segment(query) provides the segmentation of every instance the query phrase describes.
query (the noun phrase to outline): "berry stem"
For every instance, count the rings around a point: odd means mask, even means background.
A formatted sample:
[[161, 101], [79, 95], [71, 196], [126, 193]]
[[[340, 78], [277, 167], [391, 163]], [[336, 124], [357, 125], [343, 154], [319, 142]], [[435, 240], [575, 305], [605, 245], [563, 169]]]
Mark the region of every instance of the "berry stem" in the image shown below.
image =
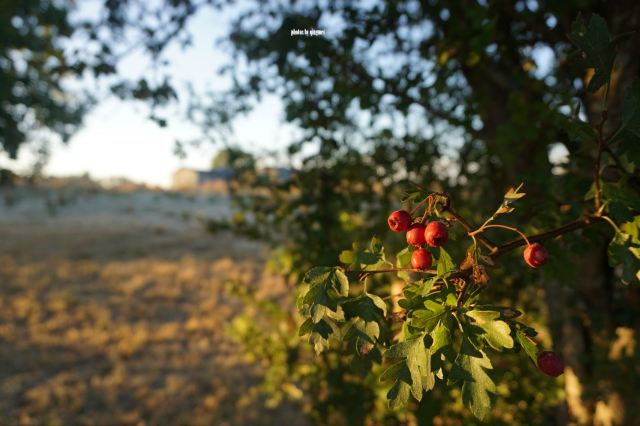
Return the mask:
[[477, 230], [470, 233], [469, 234], [472, 238], [478, 233], [484, 232], [485, 229], [492, 228], [500, 228], [510, 230], [519, 234], [525, 242], [526, 242], [527, 246], [531, 245], [528, 238], [527, 239], [526, 235], [516, 228], [504, 225], [496, 224], [486, 224]]
[[427, 201], [428, 197], [427, 197], [416, 204], [414, 208], [410, 211], [410, 215], [413, 217], [414, 213], [415, 214], [422, 204], [423, 204]]

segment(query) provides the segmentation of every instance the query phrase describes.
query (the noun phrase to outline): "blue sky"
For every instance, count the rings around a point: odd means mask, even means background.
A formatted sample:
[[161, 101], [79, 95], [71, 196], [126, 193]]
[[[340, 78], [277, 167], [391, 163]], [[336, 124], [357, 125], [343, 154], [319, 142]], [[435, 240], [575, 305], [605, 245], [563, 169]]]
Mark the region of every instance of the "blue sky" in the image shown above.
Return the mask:
[[[196, 130], [178, 119], [173, 119], [169, 128], [160, 128], [148, 119], [148, 111], [144, 106], [111, 98], [98, 105], [86, 118], [83, 128], [66, 144], [55, 142], [50, 146], [51, 156], [44, 173], [56, 176], [76, 175], [88, 172], [95, 178], [125, 177], [136, 181], [168, 187], [172, 172], [181, 167], [208, 168], [212, 158], [220, 146], [205, 145], [188, 150], [186, 158], [181, 159], [173, 153], [175, 139], [185, 140], [197, 136]], [[207, 9], [196, 15], [189, 25], [195, 40], [193, 46], [184, 51], [175, 46], [170, 47], [166, 57], [170, 60], [170, 71], [179, 85], [188, 81], [198, 88], [223, 89], [230, 82], [216, 73], [217, 68], [229, 60], [228, 55], [215, 45], [215, 40], [228, 30], [231, 12], [220, 13]], [[249, 116], [237, 118], [234, 127], [234, 138], [246, 148], [258, 152], [262, 150], [286, 146], [292, 131], [291, 126], [281, 124], [282, 107], [278, 98], [272, 96], [266, 98]], [[0, 167], [7, 167], [17, 171], [26, 171], [34, 161], [33, 147], [28, 144], [22, 147], [17, 161], [10, 160], [4, 153], [0, 153]], [[134, 53], [119, 66], [119, 71], [126, 75], [135, 75], [146, 66], [146, 62]], [[92, 13], [96, 2], [80, 2], [84, 9], [80, 13]]]

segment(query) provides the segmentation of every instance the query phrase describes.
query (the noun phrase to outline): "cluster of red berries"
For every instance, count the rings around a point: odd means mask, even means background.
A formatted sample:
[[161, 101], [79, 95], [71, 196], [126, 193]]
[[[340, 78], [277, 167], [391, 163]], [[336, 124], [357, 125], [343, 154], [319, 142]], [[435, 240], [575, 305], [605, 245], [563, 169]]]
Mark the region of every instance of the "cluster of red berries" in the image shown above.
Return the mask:
[[411, 216], [406, 210], [398, 210], [391, 213], [388, 219], [388, 224], [391, 230], [395, 232], [401, 232], [406, 231], [406, 239], [408, 244], [419, 248], [413, 252], [411, 259], [411, 264], [414, 269], [423, 270], [428, 270], [432, 264], [432, 257], [429, 251], [423, 248], [425, 244], [431, 247], [438, 247], [444, 245], [448, 239], [448, 228], [443, 222], [437, 221], [432, 221], [425, 225], [419, 222], [413, 223]]
[[[391, 230], [395, 232], [401, 232], [406, 231], [407, 244], [418, 247], [413, 253], [411, 260], [412, 268], [420, 270], [426, 270], [430, 268], [432, 264], [432, 258], [430, 253], [422, 247], [426, 244], [432, 247], [438, 247], [444, 245], [448, 239], [448, 228], [443, 222], [437, 221], [430, 222], [426, 225], [418, 222], [413, 223], [410, 213], [404, 210], [398, 210], [391, 213], [388, 218], [388, 224]], [[527, 246], [523, 253], [524, 261], [532, 268], [536, 268], [546, 263], [549, 257], [547, 250], [539, 243], [534, 243]]]

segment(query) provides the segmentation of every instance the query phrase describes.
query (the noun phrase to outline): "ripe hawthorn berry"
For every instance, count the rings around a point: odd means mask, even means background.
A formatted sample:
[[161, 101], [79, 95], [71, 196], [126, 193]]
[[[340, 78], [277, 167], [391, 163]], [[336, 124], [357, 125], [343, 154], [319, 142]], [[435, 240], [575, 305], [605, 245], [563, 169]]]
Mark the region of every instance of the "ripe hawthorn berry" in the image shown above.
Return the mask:
[[425, 236], [425, 225], [418, 223], [413, 223], [409, 228], [406, 234], [406, 240], [408, 244], [418, 247], [422, 247], [426, 243]]
[[563, 373], [564, 369], [564, 364], [562, 360], [559, 355], [554, 352], [550, 351], [543, 351], [538, 357], [538, 366], [540, 370], [545, 374], [552, 377], [557, 377]]
[[388, 224], [391, 230], [395, 232], [399, 232], [406, 231], [410, 226], [412, 222], [411, 215], [407, 211], [403, 210], [398, 210], [391, 213], [388, 218]]
[[532, 268], [536, 268], [542, 265], [547, 262], [549, 256], [547, 250], [540, 243], [534, 243], [525, 248], [523, 255], [525, 262]]
[[442, 222], [438, 221], [432, 221], [426, 226], [425, 233], [425, 239], [427, 244], [432, 247], [438, 247], [443, 245], [447, 242], [448, 238], [448, 229], [446, 225]]
[[432, 263], [432, 257], [428, 250], [427, 252], [424, 248], [420, 248], [413, 252], [411, 259], [411, 264], [414, 269], [423, 270], [427, 270], [431, 267]]

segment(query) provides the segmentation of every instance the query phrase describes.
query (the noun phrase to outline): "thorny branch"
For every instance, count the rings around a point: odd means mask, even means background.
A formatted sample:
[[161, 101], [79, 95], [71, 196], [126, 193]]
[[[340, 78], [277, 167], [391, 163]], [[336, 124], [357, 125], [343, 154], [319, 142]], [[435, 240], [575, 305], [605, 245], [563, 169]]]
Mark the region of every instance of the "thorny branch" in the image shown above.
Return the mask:
[[[490, 243], [491, 247], [489, 256], [492, 260], [509, 252], [519, 247], [527, 244], [527, 240], [530, 242], [538, 242], [554, 238], [564, 234], [602, 222], [607, 220], [599, 215], [586, 215], [580, 218], [554, 229], [527, 237], [522, 237], [504, 244], [497, 246]], [[348, 274], [356, 274], [360, 280], [369, 275], [385, 273], [406, 272], [421, 273], [435, 275], [438, 273], [434, 270], [429, 270], [425, 271], [408, 268], [386, 268], [388, 269], [370, 270], [349, 270], [345, 272]], [[448, 275], [446, 279], [452, 280], [459, 279], [463, 280], [457, 299], [458, 305], [461, 305], [466, 294], [473, 271], [472, 266]], [[435, 283], [429, 292], [431, 294], [441, 290], [445, 285], [444, 278]], [[465, 229], [472, 229], [461, 217], [458, 221]]]

